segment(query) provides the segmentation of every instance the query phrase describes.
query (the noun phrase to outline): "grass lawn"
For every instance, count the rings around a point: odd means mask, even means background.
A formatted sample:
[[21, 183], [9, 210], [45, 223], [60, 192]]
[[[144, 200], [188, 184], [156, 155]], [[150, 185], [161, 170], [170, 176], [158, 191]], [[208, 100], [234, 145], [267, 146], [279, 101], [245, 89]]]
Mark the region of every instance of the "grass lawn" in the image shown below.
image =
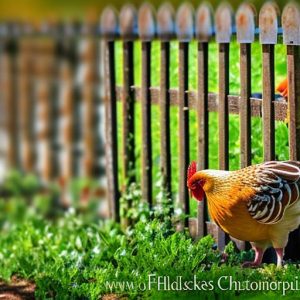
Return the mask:
[[[291, 290], [291, 284], [299, 284], [299, 265], [289, 264], [278, 270], [274, 264], [263, 266], [257, 269], [241, 268], [240, 264], [245, 260], [253, 259], [253, 251], [236, 252], [232, 242], [225, 247], [226, 260], [216, 248], [215, 243], [210, 235], [196, 241], [192, 240], [188, 232], [175, 232], [173, 220], [165, 214], [166, 205], [162, 210], [149, 211], [147, 206], [141, 207], [140, 191], [133, 203], [134, 217], [134, 226], [124, 229], [114, 222], [100, 220], [94, 207], [75, 207], [64, 212], [57, 203], [57, 191], [50, 189], [46, 191], [37, 184], [38, 180], [31, 177], [16, 176], [16, 174], [7, 179], [2, 189], [7, 196], [0, 199], [0, 296], [10, 299], [12, 293], [20, 299], [26, 294], [28, 299], [33, 299], [33, 293], [37, 299], [166, 299], [230, 299], [238, 297], [245, 299], [272, 299], [287, 292], [287, 300], [298, 296], [299, 290]], [[276, 291], [269, 288], [262, 290], [255, 289], [261, 281], [267, 286], [275, 282]], [[167, 285], [157, 284], [159, 278], [167, 278], [175, 290], [170, 290]], [[235, 281], [241, 282], [241, 289], [231, 288], [229, 275]], [[189, 290], [180, 286], [179, 280], [188, 283]], [[286, 291], [277, 283], [283, 281], [288, 282], [285, 286]], [[251, 284], [254, 290], [246, 290], [247, 282]], [[197, 287], [192, 284], [196, 279]]]
[[[178, 109], [175, 107], [171, 107], [171, 140], [172, 162], [172, 188], [174, 197], [176, 200], [178, 189], [178, 179], [179, 175], [178, 168]], [[240, 160], [239, 115], [230, 115], [229, 122], [229, 134], [230, 170], [239, 169]], [[159, 181], [160, 177], [159, 167], [160, 159], [160, 140], [159, 107], [156, 105], [152, 105], [152, 120], [153, 174], [154, 182]], [[219, 164], [218, 147], [218, 114], [212, 111], [209, 115], [209, 168], [213, 169], [217, 169]], [[262, 60], [261, 45], [256, 41], [252, 46], [252, 77], [252, 93], [262, 93]], [[239, 44], [235, 41], [230, 44], [230, 94], [239, 94], [240, 83], [239, 66]], [[252, 122], [252, 163], [259, 163], [263, 161], [263, 147], [262, 124], [261, 118], [253, 117]], [[213, 42], [209, 46], [209, 92], [218, 93], [218, 45]], [[282, 122], [276, 122], [276, 159], [281, 160], [288, 159], [288, 130], [286, 125]], [[141, 170], [141, 108], [139, 103], [137, 103], [135, 113], [136, 146], [135, 150], [136, 156], [136, 165], [137, 181], [140, 182]], [[277, 85], [280, 81], [286, 77], [286, 49], [284, 45], [278, 44], [275, 48], [275, 67], [276, 73], [275, 84]], [[152, 86], [159, 86], [160, 78], [160, 43], [156, 40], [152, 45], [151, 76]], [[190, 45], [189, 58], [189, 84], [191, 90], [197, 90], [197, 42], [193, 41]], [[197, 154], [197, 132], [196, 111], [190, 111], [190, 160], [196, 160]], [[174, 41], [171, 44], [171, 88], [178, 88], [178, 43]], [[135, 85], [140, 87], [141, 81], [141, 47], [140, 42], [135, 42], [134, 50], [135, 74]], [[122, 67], [122, 46], [121, 42], [116, 42], [116, 59], [117, 85], [121, 86], [123, 78]], [[119, 150], [122, 149], [122, 130], [121, 124], [122, 108], [120, 103], [118, 103], [118, 132]], [[154, 197], [160, 196], [161, 184], [154, 185]], [[191, 215], [196, 215], [196, 206], [194, 200], [191, 203]], [[120, 163], [120, 179], [123, 183], [125, 178], [122, 178], [122, 167]], [[121, 151], [119, 157], [121, 162], [122, 156]]]

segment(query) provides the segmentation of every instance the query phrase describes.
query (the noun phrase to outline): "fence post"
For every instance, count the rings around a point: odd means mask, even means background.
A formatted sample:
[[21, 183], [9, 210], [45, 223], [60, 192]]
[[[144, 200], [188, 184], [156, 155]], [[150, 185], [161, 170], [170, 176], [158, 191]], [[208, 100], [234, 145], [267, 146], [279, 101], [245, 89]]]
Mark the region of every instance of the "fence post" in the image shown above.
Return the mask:
[[[189, 118], [188, 95], [189, 84], [188, 79], [188, 69], [189, 41], [194, 37], [194, 12], [192, 7], [189, 3], [184, 3], [179, 8], [176, 15], [177, 35], [179, 42], [179, 89], [178, 93], [179, 111], [179, 172], [180, 176], [179, 183], [179, 200], [183, 209], [184, 214], [188, 215], [190, 211], [188, 190], [186, 185], [187, 179], [187, 170], [189, 163]], [[188, 227], [188, 218], [185, 218], [185, 226]]]
[[[212, 9], [207, 3], [203, 3], [197, 8], [195, 21], [196, 25], [196, 38], [198, 41], [198, 88], [197, 111], [198, 133], [198, 167], [200, 170], [207, 169], [209, 157], [208, 151], [209, 139], [209, 132], [208, 128], [209, 124], [208, 101], [208, 48], [213, 29], [213, 24]], [[197, 233], [198, 237], [203, 237], [206, 233], [206, 221], [208, 221], [206, 202], [206, 200], [198, 202], [197, 213], [197, 218], [198, 222], [197, 227]]]
[[[218, 92], [219, 108], [218, 110], [219, 114], [219, 168], [223, 170], [228, 170], [229, 166], [229, 106], [228, 102], [229, 88], [229, 46], [231, 39], [233, 23], [233, 16], [231, 7], [227, 3], [223, 3], [218, 6], [215, 16], [216, 30], [216, 40], [219, 45], [219, 94]], [[219, 249], [223, 250], [225, 246], [225, 233], [217, 226], [217, 240]]]
[[118, 23], [115, 11], [111, 7], [107, 7], [103, 12], [101, 16], [101, 33], [104, 39], [105, 54], [105, 122], [106, 140], [107, 178], [107, 194], [111, 217], [118, 222], [120, 221], [120, 206], [119, 202], [120, 198], [118, 177], [118, 156], [117, 123], [117, 109], [116, 86], [115, 61], [115, 39], [117, 35]]
[[275, 78], [274, 67], [274, 45], [277, 44], [278, 24], [278, 9], [277, 5], [271, 2], [266, 2], [260, 10], [259, 16], [260, 38], [260, 43], [262, 44], [263, 62], [263, 97], [262, 110], [263, 132], [264, 157], [264, 161], [275, 160], [275, 122], [274, 118], [275, 116], [274, 107], [275, 93], [274, 82]]
[[[300, 132], [300, 8], [298, 4], [293, 1], [285, 6], [282, 15], [283, 39], [284, 44], [287, 45], [287, 62], [288, 84], [288, 105], [289, 135], [289, 158], [292, 160], [296, 160], [300, 161], [300, 138], [299, 140]], [[298, 260], [300, 257], [298, 251], [295, 251], [299, 243], [299, 228], [290, 234], [289, 242], [286, 248], [286, 257]]]
[[154, 37], [155, 33], [155, 24], [152, 7], [147, 2], [140, 7], [138, 14], [138, 20], [139, 34], [141, 41], [142, 52], [141, 93], [142, 119], [142, 198], [147, 201], [150, 207], [152, 206], [152, 153], [151, 128], [151, 99], [150, 95], [151, 77], [151, 41]]
[[240, 137], [241, 159], [241, 169], [251, 164], [251, 105], [250, 101], [251, 93], [251, 44], [254, 40], [255, 28], [255, 13], [254, 8], [249, 4], [242, 4], [239, 8], [236, 14], [237, 40], [240, 44], [240, 76], [241, 80], [240, 103]]
[[170, 95], [169, 91], [170, 87], [170, 40], [175, 36], [174, 13], [173, 7], [168, 4], [163, 4], [159, 9], [157, 13], [158, 30], [158, 35], [161, 41], [160, 57], [161, 61], [160, 66], [160, 112], [161, 138], [161, 143], [160, 147], [161, 153], [161, 171], [163, 178], [163, 183], [166, 194], [166, 197], [171, 198], [172, 194], [171, 179], [171, 156], [170, 133]]

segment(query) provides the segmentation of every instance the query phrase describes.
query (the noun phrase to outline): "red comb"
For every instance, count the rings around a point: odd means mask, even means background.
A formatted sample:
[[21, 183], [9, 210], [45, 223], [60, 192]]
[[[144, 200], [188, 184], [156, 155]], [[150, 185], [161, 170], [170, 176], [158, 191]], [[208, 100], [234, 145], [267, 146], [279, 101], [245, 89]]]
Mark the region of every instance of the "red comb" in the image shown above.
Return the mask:
[[194, 161], [192, 161], [189, 166], [187, 172], [187, 180], [189, 180], [197, 171], [197, 163]]

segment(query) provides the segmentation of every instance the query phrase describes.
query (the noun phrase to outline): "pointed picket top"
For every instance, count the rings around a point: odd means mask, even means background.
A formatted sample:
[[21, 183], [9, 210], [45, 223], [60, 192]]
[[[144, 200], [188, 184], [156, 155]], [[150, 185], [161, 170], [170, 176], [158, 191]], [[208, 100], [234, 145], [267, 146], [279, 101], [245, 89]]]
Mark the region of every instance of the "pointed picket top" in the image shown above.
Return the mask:
[[300, 45], [300, 9], [298, 4], [294, 2], [289, 2], [284, 8], [282, 15], [283, 38], [283, 40], [284, 44], [289, 45]]
[[100, 28], [101, 34], [104, 38], [108, 39], [112, 39], [116, 37], [118, 32], [118, 21], [117, 14], [114, 8], [110, 6], [109, 6], [105, 8], [101, 15], [100, 22]]
[[262, 7], [259, 14], [259, 18], [260, 38], [260, 43], [263, 44], [275, 44], [277, 43], [277, 39], [279, 23], [279, 17], [280, 13], [278, 5], [274, 2], [269, 1], [271, 2], [266, 2]]
[[167, 3], [163, 3], [158, 10], [157, 15], [157, 30], [159, 38], [163, 40], [168, 40], [172, 39], [175, 35], [175, 26], [174, 19], [175, 13], [173, 8], [171, 4]]
[[239, 6], [239, 7], [236, 14], [236, 23], [237, 37], [237, 41], [240, 43], [251, 43], [254, 41], [255, 35], [255, 20], [256, 14], [255, 7], [248, 3], [244, 3]]
[[120, 32], [123, 39], [128, 40], [132, 40], [137, 38], [137, 12], [134, 6], [130, 4], [127, 4], [122, 7], [119, 16]]
[[216, 41], [219, 43], [229, 43], [231, 39], [232, 32], [234, 20], [233, 19], [233, 11], [231, 7], [228, 3], [224, 2], [219, 5], [216, 11], [215, 16], [216, 36]]
[[155, 35], [155, 27], [154, 10], [151, 4], [147, 3], [144, 3], [140, 8], [138, 12], [138, 27], [140, 39], [144, 41], [148, 41], [153, 39]]
[[189, 41], [194, 37], [194, 10], [191, 4], [186, 2], [181, 5], [178, 10], [176, 16], [176, 26], [177, 36], [180, 42]]
[[196, 36], [197, 39], [202, 42], [208, 42], [213, 33], [213, 16], [211, 4], [204, 2], [198, 8], [196, 12], [195, 20], [196, 26], [195, 32]]

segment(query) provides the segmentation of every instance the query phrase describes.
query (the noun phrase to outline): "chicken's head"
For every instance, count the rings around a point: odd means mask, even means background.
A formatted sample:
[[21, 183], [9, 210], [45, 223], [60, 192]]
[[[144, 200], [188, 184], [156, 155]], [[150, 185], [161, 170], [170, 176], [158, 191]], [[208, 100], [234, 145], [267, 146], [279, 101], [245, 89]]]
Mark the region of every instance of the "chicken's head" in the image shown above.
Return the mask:
[[187, 187], [188, 187], [190, 191], [192, 196], [198, 201], [202, 201], [204, 197], [204, 193], [205, 195], [203, 188], [204, 181], [203, 179], [198, 177], [197, 174], [197, 165], [195, 161], [193, 161], [189, 166], [187, 172]]

